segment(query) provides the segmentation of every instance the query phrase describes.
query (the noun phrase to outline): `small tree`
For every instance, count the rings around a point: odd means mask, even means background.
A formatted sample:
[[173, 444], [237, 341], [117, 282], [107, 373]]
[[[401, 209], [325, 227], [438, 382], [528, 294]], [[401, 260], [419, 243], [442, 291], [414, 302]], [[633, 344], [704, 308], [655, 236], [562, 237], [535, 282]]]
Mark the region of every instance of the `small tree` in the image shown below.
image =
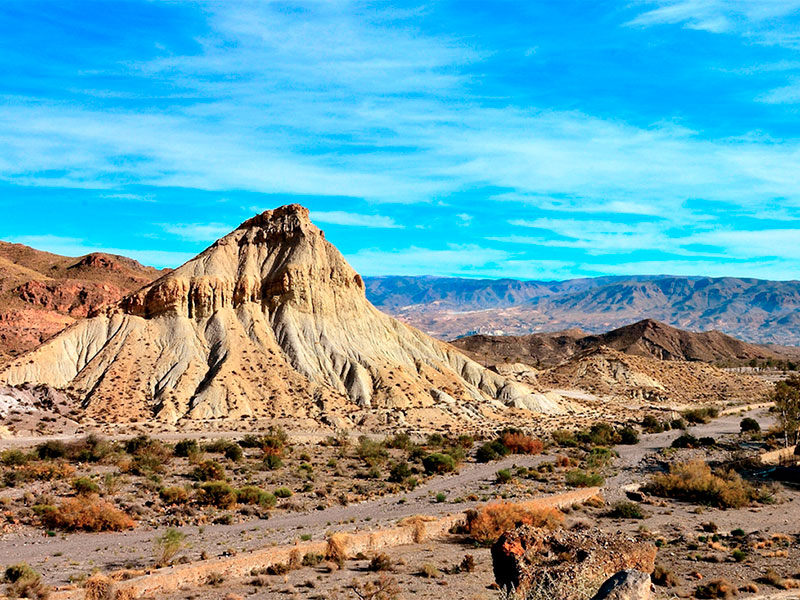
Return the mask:
[[775, 409], [778, 415], [778, 422], [781, 430], [784, 436], [784, 442], [786, 447], [798, 444], [798, 433], [800, 429], [800, 377], [794, 375], [784, 381], [778, 382], [772, 395], [772, 399], [775, 404]]

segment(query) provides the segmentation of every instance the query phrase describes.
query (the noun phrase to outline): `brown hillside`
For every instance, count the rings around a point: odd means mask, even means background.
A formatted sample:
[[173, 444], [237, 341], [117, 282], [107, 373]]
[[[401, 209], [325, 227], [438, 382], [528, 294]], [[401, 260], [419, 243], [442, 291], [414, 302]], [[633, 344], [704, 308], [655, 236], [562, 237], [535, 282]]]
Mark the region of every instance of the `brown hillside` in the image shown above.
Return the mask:
[[106, 304], [116, 302], [124, 296], [150, 282], [163, 272], [144, 266], [133, 260], [125, 257], [96, 253], [77, 258], [66, 257], [44, 252], [19, 244], [0, 242], [0, 362], [34, 348], [63, 329], [77, 318], [85, 317]]
[[460, 338], [451, 342], [455, 346], [470, 353], [477, 360], [489, 363], [504, 362], [521, 362], [536, 366], [553, 366], [582, 351], [605, 346], [627, 354], [674, 361], [699, 361], [711, 363], [740, 363], [755, 359], [760, 360], [779, 357], [779, 352], [758, 345], [746, 343], [716, 331], [696, 333], [678, 329], [650, 319], [646, 319], [600, 335], [589, 335], [577, 330], [521, 336], [491, 336], [479, 335]]

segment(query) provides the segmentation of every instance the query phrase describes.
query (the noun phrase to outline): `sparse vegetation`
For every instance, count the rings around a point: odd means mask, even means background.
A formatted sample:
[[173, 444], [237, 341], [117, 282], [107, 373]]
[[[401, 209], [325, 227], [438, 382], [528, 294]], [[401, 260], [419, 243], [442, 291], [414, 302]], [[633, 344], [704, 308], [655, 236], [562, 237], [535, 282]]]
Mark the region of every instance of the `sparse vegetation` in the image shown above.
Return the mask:
[[489, 504], [478, 510], [471, 510], [467, 512], [466, 531], [472, 539], [481, 544], [487, 545], [493, 543], [504, 532], [520, 525], [525, 524], [553, 529], [561, 525], [565, 516], [558, 510], [549, 508], [545, 509], [528, 510], [516, 504], [505, 502], [498, 502]]
[[715, 474], [709, 465], [703, 461], [696, 460], [673, 464], [667, 473], [655, 475], [646, 487], [647, 491], [655, 495], [673, 498], [723, 508], [739, 508], [748, 504], [755, 498], [755, 490], [733, 471], [726, 471]]

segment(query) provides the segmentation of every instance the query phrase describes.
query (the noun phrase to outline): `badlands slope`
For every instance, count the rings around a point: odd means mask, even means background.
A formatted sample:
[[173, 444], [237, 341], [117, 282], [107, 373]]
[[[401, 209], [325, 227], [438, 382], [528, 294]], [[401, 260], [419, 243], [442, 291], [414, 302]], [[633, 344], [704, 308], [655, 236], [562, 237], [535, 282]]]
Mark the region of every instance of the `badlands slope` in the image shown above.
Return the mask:
[[89, 318], [78, 322], [37, 349], [7, 364], [0, 373], [0, 382], [42, 384], [69, 391], [96, 421], [124, 423], [154, 419], [174, 423], [187, 419], [291, 418], [297, 423], [388, 425], [402, 423], [440, 426], [501, 420], [509, 407], [551, 414], [565, 411], [557, 396], [544, 394], [485, 369], [453, 348], [381, 313], [366, 300], [363, 280], [310, 221], [307, 209], [295, 204], [257, 215], [182, 266]]

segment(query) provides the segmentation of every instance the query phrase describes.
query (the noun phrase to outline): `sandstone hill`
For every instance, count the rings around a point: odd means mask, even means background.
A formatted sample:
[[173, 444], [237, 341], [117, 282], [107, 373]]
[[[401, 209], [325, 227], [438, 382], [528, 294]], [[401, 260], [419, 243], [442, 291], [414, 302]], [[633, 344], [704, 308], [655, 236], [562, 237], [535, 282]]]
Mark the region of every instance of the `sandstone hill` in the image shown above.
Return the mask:
[[87, 316], [104, 304], [115, 302], [159, 276], [161, 272], [125, 257], [96, 253], [77, 258], [66, 257], [44, 252], [19, 244], [0, 242], [0, 363], [33, 348], [54, 335], [79, 318]]
[[91, 317], [78, 322], [37, 349], [18, 358], [0, 370], [0, 382], [42, 384], [65, 390], [80, 401], [91, 418], [107, 422], [145, 421], [154, 418], [171, 424], [186, 419], [290, 418], [295, 423], [365, 424], [398, 423], [443, 425], [502, 418], [508, 407], [555, 414], [564, 410], [557, 397], [547, 395], [481, 367], [455, 349], [381, 313], [366, 300], [363, 280], [310, 221], [307, 210], [295, 204], [257, 215], [182, 266]]
[[553, 366], [582, 351], [604, 346], [629, 354], [665, 360], [696, 361], [711, 363], [738, 364], [754, 359], [759, 360], [783, 357], [779, 350], [744, 342], [717, 331], [695, 333], [678, 329], [651, 319], [647, 319], [598, 335], [587, 334], [579, 329], [522, 336], [500, 336], [474, 335], [452, 340], [452, 344], [468, 353], [480, 362], [490, 363], [501, 362], [520, 362], [535, 366]]
[[630, 355], [604, 346], [600, 346], [579, 353], [557, 366], [539, 373], [538, 381], [542, 386], [557, 389], [576, 389], [589, 392], [597, 396], [642, 401], [689, 405], [698, 402], [753, 402], [762, 400], [771, 389], [771, 385], [759, 378], [728, 372], [703, 362], [665, 361], [645, 356]]
[[579, 327], [595, 334], [645, 318], [652, 318], [684, 329], [720, 331], [751, 342], [800, 346], [800, 281], [773, 281], [727, 277], [632, 276], [628, 277], [604, 277], [553, 282], [470, 280], [451, 278], [384, 277], [367, 280], [368, 297], [380, 308], [436, 337], [450, 339], [474, 333], [494, 335], [520, 335]]

